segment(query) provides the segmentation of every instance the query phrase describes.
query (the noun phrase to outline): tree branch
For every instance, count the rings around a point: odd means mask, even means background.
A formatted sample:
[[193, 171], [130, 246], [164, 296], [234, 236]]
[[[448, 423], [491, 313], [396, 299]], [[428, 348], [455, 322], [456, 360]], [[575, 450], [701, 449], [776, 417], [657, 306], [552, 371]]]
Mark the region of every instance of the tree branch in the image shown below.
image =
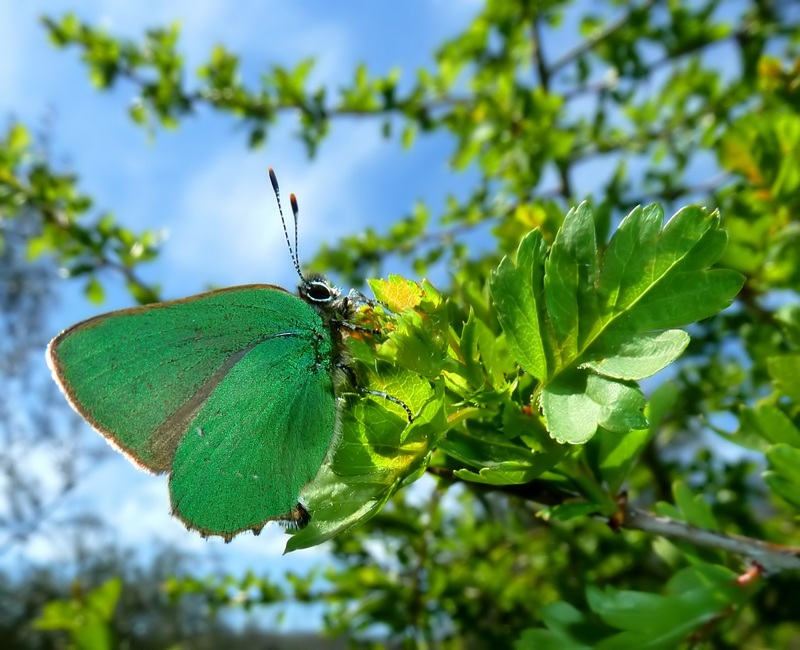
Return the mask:
[[667, 517], [655, 515], [626, 504], [621, 511], [620, 527], [637, 530], [672, 539], [688, 541], [696, 545], [723, 550], [743, 556], [756, 562], [767, 572], [777, 572], [783, 570], [800, 570], [800, 548], [789, 547], [742, 536], [722, 533], [701, 528]]
[[626, 24], [631, 18], [636, 13], [649, 10], [656, 2], [656, 0], [647, 0], [642, 5], [634, 7], [629, 11], [615, 20], [606, 25], [604, 29], [598, 32], [593, 36], [582, 41], [578, 46], [566, 53], [552, 64], [549, 70], [551, 75], [555, 75], [561, 68], [565, 67], [580, 56], [594, 48], [596, 45], [612, 35]]
[[[698, 546], [709, 547], [740, 555], [755, 562], [768, 574], [786, 570], [800, 570], [800, 548], [785, 546], [747, 537], [703, 529], [673, 518], [653, 514], [629, 505], [624, 496], [619, 499], [620, 505], [618, 512], [608, 522], [612, 529], [638, 530], [670, 539], [687, 541]], [[428, 473], [453, 483], [458, 482], [473, 489], [502, 492], [521, 499], [547, 505], [558, 505], [568, 500], [580, 499], [580, 495], [563, 491], [544, 480], [534, 480], [524, 484], [496, 486], [464, 481], [455, 476], [452, 469], [438, 466], [428, 466]]]

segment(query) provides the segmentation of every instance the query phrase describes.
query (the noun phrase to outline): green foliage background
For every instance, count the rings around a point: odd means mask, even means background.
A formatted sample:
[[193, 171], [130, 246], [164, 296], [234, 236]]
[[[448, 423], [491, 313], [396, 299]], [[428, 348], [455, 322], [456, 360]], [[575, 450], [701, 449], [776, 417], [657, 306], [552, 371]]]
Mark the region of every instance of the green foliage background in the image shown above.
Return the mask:
[[[230, 116], [247, 130], [249, 147], [264, 146], [277, 119], [294, 119], [310, 156], [341, 117], [358, 115], [407, 147], [431, 133], [447, 132], [454, 142], [450, 165], [476, 174], [475, 190], [464, 200], [449, 199], [441, 215], [421, 205], [383, 232], [358, 233], [320, 251], [312, 266], [354, 284], [379, 275], [388, 256], [408, 259], [420, 278], [370, 281], [374, 294], [396, 314], [382, 339], [351, 344], [363, 380], [405, 400], [418, 416], [409, 427], [389, 403], [348, 399], [342, 445], [305, 496], [315, 516], [311, 526], [290, 538], [289, 551], [329, 540], [336, 562], [312, 576], [292, 576], [280, 585], [262, 576], [170, 576], [161, 595], [174, 605], [190, 598], [205, 611], [318, 603], [325, 606], [325, 631], [365, 646], [391, 641], [407, 646], [555, 648], [798, 647], [798, 609], [792, 606], [800, 554], [794, 549], [764, 551], [758, 541], [800, 545], [800, 431], [798, 422], [800, 237], [800, 18], [787, 3], [729, 1], [610, 3], [618, 18], [605, 22], [586, 9], [581, 46], [552, 61], [542, 46], [542, 33], [558, 32], [568, 1], [489, 0], [468, 28], [441, 45], [432, 68], [374, 76], [364, 64], [339, 94], [308, 84], [312, 62], [268, 68], [257, 87], [241, 83], [237, 54], [218, 45], [198, 71], [184, 69], [177, 26], [159, 28], [128, 42], [69, 15], [43, 19], [54, 45], [78, 51], [92, 81], [101, 91], [127, 80], [140, 98], [129, 111], [133, 122], [154, 133], [190, 118], [200, 105]], [[62, 174], [36, 152], [25, 124], [12, 124], [0, 140], [0, 235], [8, 246], [9, 224], [25, 222], [24, 249], [31, 260], [49, 257], [85, 284], [88, 298], [101, 301], [104, 283], [123, 281], [139, 303], [158, 299], [158, 289], [139, 280], [136, 267], [159, 254], [156, 236], [121, 228], [109, 215], [95, 215], [75, 176]], [[63, 631], [76, 647], [147, 646], [149, 640], [124, 625], [126, 609], [115, 601], [130, 586], [110, 576], [41, 609], [34, 629]], [[616, 169], [610, 182], [592, 197], [576, 196], [572, 188], [584, 165], [600, 156]], [[721, 42], [733, 44], [739, 56], [735, 74], [721, 74], [708, 55]], [[696, 186], [689, 172], [698, 156], [714, 156], [720, 176]], [[489, 253], [477, 257], [463, 242], [463, 233], [485, 227], [493, 238]], [[448, 287], [421, 283], [429, 267], [443, 259], [452, 273]], [[437, 486], [411, 502], [403, 488], [427, 472]], [[750, 452], [727, 462], [715, 455], [716, 440], [731, 442]], [[737, 535], [742, 554], [725, 552], [716, 531]], [[654, 529], [657, 514], [688, 533], [683, 537]], [[66, 637], [15, 636], [34, 648]], [[636, 383], [670, 365], [646, 393]], [[722, 413], [738, 424], [729, 431], [714, 424]], [[544, 186], [547, 169], [560, 179], [557, 188]], [[415, 81], [401, 92], [400, 77]]]

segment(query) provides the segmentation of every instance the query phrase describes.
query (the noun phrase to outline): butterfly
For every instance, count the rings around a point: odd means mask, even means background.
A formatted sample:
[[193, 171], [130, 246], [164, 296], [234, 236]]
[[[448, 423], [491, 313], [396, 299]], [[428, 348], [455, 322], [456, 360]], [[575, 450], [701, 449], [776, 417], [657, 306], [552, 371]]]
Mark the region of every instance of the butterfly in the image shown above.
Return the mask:
[[226, 288], [181, 299], [120, 310], [85, 320], [61, 332], [49, 345], [46, 359], [55, 379], [71, 406], [113, 446], [140, 468], [157, 474], [168, 473], [172, 513], [192, 530], [229, 539], [246, 529], [258, 534], [269, 520], [302, 529], [312, 516], [298, 498], [303, 487], [312, 480], [335, 447], [341, 387], [349, 382], [358, 392], [380, 396], [403, 407], [410, 422], [413, 414], [403, 402], [382, 392], [359, 387], [347, 358], [346, 335], [373, 330], [353, 323], [358, 311], [377, 304], [354, 290], [346, 295], [320, 275], [302, 275], [297, 256], [297, 199], [289, 195], [295, 224], [294, 249], [288, 237], [275, 171], [268, 170], [278, 204], [287, 245], [300, 281], [296, 295], [274, 285], [256, 284]]

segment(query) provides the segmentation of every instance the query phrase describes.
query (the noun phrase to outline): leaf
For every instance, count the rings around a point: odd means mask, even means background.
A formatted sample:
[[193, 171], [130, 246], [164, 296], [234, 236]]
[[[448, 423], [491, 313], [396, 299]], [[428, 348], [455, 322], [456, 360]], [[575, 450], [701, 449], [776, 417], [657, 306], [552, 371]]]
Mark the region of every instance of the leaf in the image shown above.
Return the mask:
[[800, 448], [800, 431], [786, 414], [775, 406], [768, 404], [760, 404], [756, 408], [742, 407], [740, 414], [740, 431], [728, 438], [735, 442], [737, 437], [758, 436], [757, 442], [750, 447], [766, 453], [768, 446], [781, 443], [785, 443], [796, 448]]
[[694, 495], [684, 481], [676, 481], [673, 485], [673, 495], [676, 503], [684, 517], [686, 522], [699, 528], [703, 528], [709, 530], [719, 530], [719, 525], [709, 503], [702, 494]]
[[591, 503], [571, 503], [567, 502], [547, 508], [541, 511], [540, 515], [545, 521], [556, 520], [566, 521], [578, 517], [585, 517], [590, 515], [599, 513], [603, 511], [603, 504]]
[[576, 356], [588, 337], [598, 315], [598, 297], [594, 289], [597, 278], [597, 251], [594, 222], [591, 209], [585, 202], [568, 213], [562, 227], [557, 234], [546, 263], [546, 271], [544, 281], [547, 308], [560, 349], [562, 359], [570, 360]]
[[[541, 609], [539, 616], [546, 627], [562, 640], [567, 641], [574, 639], [589, 643], [596, 638], [597, 631], [596, 626], [589, 623], [583, 613], [568, 603], [562, 602], [556, 602]], [[573, 647], [589, 647], [578, 643]]]
[[532, 480], [553, 467], [563, 458], [569, 448], [556, 446], [551, 440], [551, 448], [545, 451], [532, 451], [510, 441], [504, 436], [483, 432], [478, 436], [454, 429], [439, 444], [440, 449], [456, 460], [473, 467], [480, 468], [479, 472], [461, 469], [454, 471], [455, 475], [462, 479], [474, 482], [495, 485], [521, 484]]
[[[439, 380], [434, 391], [426, 381], [407, 371], [396, 371], [385, 378], [378, 388], [404, 401], [417, 415], [410, 425], [401, 410], [391, 413], [385, 404], [378, 404], [379, 397], [361, 400], [353, 407], [345, 408], [342, 413], [342, 437], [331, 460], [323, 465], [315, 479], [302, 490], [301, 498], [314, 515], [307, 527], [294, 533], [287, 543], [285, 552], [315, 546], [372, 518], [401, 486], [425, 468], [430, 453], [447, 427], [443, 412], [443, 382]], [[394, 404], [388, 406], [396, 411]]]
[[612, 493], [617, 493], [619, 489], [651, 439], [654, 437], [662, 421], [677, 400], [679, 393], [677, 385], [668, 381], [654, 390], [644, 411], [644, 415], [650, 424], [647, 428], [634, 429], [624, 436], [603, 432], [595, 438], [598, 446], [597, 455], [597, 465], [600, 474]]
[[547, 258], [542, 279], [543, 237], [535, 230], [520, 243], [515, 266], [505, 257], [492, 278], [492, 292], [498, 317], [511, 351], [522, 368], [540, 381], [539, 397], [550, 435], [558, 441], [581, 445], [591, 439], [599, 427], [620, 434], [648, 428], [641, 411], [645, 403], [638, 388], [629, 382], [651, 376], [674, 361], [688, 345], [688, 334], [674, 328], [709, 316], [728, 306], [745, 279], [740, 274], [726, 269], [707, 269], [723, 254], [728, 235], [720, 229], [719, 215], [696, 206], [678, 211], [662, 230], [663, 210], [657, 205], [634, 209], [621, 223], [601, 259], [596, 250], [594, 218], [587, 203], [568, 213]]
[[767, 360], [769, 372], [781, 393], [789, 397], [797, 402], [800, 402], [800, 384], [797, 380], [800, 375], [800, 355], [796, 354], [788, 354], [779, 356], [772, 357]]
[[67, 600], [54, 600], [45, 605], [41, 615], [33, 621], [33, 627], [42, 630], [62, 630], [69, 633], [75, 647], [84, 650], [109, 650], [116, 646], [113, 641], [113, 634], [110, 623], [122, 590], [122, 584], [120, 578], [112, 578], [85, 595], [79, 594]]
[[770, 469], [764, 473], [764, 478], [768, 486], [777, 494], [794, 506], [800, 508], [800, 449], [794, 448], [782, 443], [775, 445], [769, 449], [766, 455]]
[[436, 289], [427, 281], [420, 285], [397, 276], [390, 276], [389, 280], [373, 280], [369, 282], [377, 299], [386, 305], [394, 314], [392, 336], [378, 347], [379, 356], [413, 372], [433, 379], [440, 375], [448, 360], [446, 351], [448, 346], [447, 333], [449, 324], [444, 301]]
[[543, 381], [548, 375], [548, 358], [540, 320], [544, 307], [541, 303], [546, 245], [540, 232], [534, 229], [520, 243], [517, 253], [516, 265], [507, 257], [503, 258], [498, 268], [492, 275], [490, 286], [498, 318], [506, 336], [507, 345], [523, 369], [538, 379]]
[[84, 291], [89, 301], [95, 304], [99, 304], [103, 302], [105, 298], [105, 292], [99, 280], [93, 275], [87, 284]]
[[673, 216], [658, 236], [654, 237], [655, 227], [664, 216], [660, 206], [649, 206], [644, 210], [637, 208], [624, 219], [611, 241], [603, 262], [598, 289], [607, 300], [605, 307], [605, 327], [613, 324], [615, 328], [642, 332], [682, 326], [710, 316], [727, 307], [744, 282], [742, 274], [725, 269], [706, 270], [706, 267], [718, 260], [727, 243], [727, 234], [720, 229], [718, 212], [709, 213], [703, 208], [692, 206], [682, 209]]
[[667, 585], [667, 595], [619, 590], [607, 586], [603, 591], [591, 585], [587, 590], [587, 599], [590, 607], [606, 624], [624, 631], [601, 640], [595, 647], [602, 650], [620, 650], [630, 648], [675, 648], [695, 631], [716, 618], [729, 607], [742, 605], [754, 594], [753, 590], [738, 586], [735, 573], [724, 567], [704, 564], [683, 569]]
[[460, 479], [478, 483], [493, 485], [506, 485], [526, 483], [540, 476], [546, 471], [553, 468], [561, 459], [564, 454], [551, 454], [539, 453], [528, 463], [513, 461], [507, 461], [481, 468], [478, 473], [463, 469], [455, 470], [454, 475]]
[[639, 380], [653, 375], [671, 363], [682, 354], [691, 339], [685, 331], [673, 329], [658, 333], [648, 332], [640, 334], [610, 331], [601, 336], [587, 353], [589, 360], [584, 365], [607, 377], [631, 380]]
[[549, 630], [537, 628], [531, 628], [524, 631], [521, 637], [514, 645], [514, 650], [591, 650], [592, 646], [583, 644], [561, 636]]
[[567, 602], [557, 602], [542, 608], [539, 612], [539, 616], [547, 629], [533, 628], [524, 631], [520, 639], [514, 646], [516, 650], [535, 650], [551, 648], [555, 650], [589, 650], [597, 639], [597, 627], [586, 619], [583, 613]]
[[642, 412], [645, 405], [644, 397], [638, 388], [585, 371], [575, 371], [567, 375], [562, 375], [543, 390], [541, 398], [542, 409], [551, 435], [560, 443], [581, 444], [586, 442], [596, 433], [598, 426], [617, 433], [626, 433], [632, 429], [644, 429], [648, 424]]

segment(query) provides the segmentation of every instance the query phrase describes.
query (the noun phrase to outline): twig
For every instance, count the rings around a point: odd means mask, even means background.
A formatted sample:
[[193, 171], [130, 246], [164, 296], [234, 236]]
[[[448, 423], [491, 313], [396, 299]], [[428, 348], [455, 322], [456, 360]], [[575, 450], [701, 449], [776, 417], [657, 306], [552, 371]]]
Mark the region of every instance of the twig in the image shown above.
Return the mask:
[[[737, 554], [756, 562], [767, 574], [785, 570], [800, 570], [800, 548], [785, 546], [747, 537], [703, 529], [669, 517], [655, 515], [629, 505], [624, 495], [619, 500], [619, 510], [608, 522], [614, 530], [624, 529], [638, 530], [670, 539], [682, 540], [701, 546], [713, 548]], [[495, 486], [463, 481], [455, 476], [451, 468], [428, 466], [427, 472], [450, 482], [461, 482], [474, 490], [498, 491], [529, 501], [549, 505], [557, 505], [580, 497], [576, 494], [562, 491], [545, 481], [535, 480], [525, 484], [502, 486]]]
[[619, 523], [621, 527], [634, 530], [639, 530], [672, 539], [684, 540], [696, 545], [719, 549], [740, 555], [757, 562], [767, 573], [785, 570], [800, 570], [800, 548], [789, 547], [742, 536], [722, 533], [701, 528], [668, 517], [660, 516], [626, 505], [622, 511], [622, 519]]
[[629, 11], [615, 20], [606, 25], [604, 29], [598, 32], [591, 37], [586, 39], [573, 49], [568, 52], [550, 66], [550, 74], [553, 75], [558, 71], [586, 52], [592, 49], [599, 43], [612, 35], [626, 24], [635, 13], [647, 11], [655, 4], [656, 0], [648, 0], [642, 4], [633, 8]]

